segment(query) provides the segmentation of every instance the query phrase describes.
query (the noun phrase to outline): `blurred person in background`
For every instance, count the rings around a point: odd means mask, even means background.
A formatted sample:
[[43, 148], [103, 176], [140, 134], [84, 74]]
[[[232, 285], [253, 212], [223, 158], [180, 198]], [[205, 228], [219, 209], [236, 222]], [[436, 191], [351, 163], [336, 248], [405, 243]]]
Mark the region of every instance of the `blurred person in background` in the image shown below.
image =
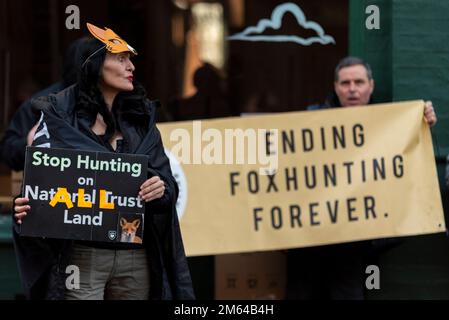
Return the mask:
[[0, 144], [0, 158], [5, 163], [13, 170], [18, 171], [22, 171], [24, 167], [25, 155], [25, 149], [27, 145], [31, 145], [32, 141], [40, 115], [39, 113], [34, 113], [31, 107], [31, 101], [36, 98], [46, 96], [53, 93], [56, 93], [76, 83], [77, 79], [77, 72], [81, 65], [81, 60], [80, 53], [88, 38], [82, 38], [71, 43], [66, 52], [64, 57], [62, 79], [58, 82], [33, 95], [32, 97], [21, 104], [13, 117], [9, 126], [5, 132], [4, 136]]

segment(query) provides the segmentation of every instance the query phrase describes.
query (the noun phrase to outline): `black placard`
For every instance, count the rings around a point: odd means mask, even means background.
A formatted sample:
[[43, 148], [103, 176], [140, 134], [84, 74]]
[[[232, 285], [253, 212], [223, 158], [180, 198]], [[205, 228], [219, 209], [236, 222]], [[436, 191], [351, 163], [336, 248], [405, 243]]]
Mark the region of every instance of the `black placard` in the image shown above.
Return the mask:
[[121, 154], [63, 149], [28, 147], [26, 153], [24, 179], [22, 195], [30, 199], [31, 210], [23, 221], [20, 232], [21, 236], [45, 237], [62, 239], [85, 240], [108, 242], [117, 242], [140, 243], [143, 236], [145, 202], [138, 197], [140, 187], [147, 178], [147, 157], [141, 155]]

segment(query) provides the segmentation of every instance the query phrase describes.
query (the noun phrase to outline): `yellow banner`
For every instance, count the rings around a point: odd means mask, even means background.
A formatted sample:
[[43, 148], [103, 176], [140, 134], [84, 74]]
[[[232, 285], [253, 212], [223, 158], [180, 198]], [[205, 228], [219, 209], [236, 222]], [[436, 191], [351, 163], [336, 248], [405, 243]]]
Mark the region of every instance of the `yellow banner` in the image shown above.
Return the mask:
[[283, 249], [379, 238], [445, 232], [445, 225], [430, 131], [423, 118], [423, 100], [399, 103], [303, 112], [282, 113], [248, 117], [162, 124], [158, 125], [165, 147], [168, 151], [175, 177], [180, 187], [178, 207], [186, 252], [190, 256]]

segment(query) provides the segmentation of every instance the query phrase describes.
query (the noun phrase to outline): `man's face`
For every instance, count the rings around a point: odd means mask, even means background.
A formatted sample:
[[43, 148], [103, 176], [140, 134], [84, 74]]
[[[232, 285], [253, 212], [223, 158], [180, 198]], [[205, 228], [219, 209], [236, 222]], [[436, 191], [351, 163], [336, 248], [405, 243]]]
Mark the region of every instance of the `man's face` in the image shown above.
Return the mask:
[[352, 65], [354, 66], [345, 67], [340, 70], [338, 74], [338, 80], [334, 84], [335, 91], [342, 106], [345, 107], [365, 105], [369, 104], [370, 97], [374, 89], [374, 81], [368, 79], [367, 70], [363, 65]]

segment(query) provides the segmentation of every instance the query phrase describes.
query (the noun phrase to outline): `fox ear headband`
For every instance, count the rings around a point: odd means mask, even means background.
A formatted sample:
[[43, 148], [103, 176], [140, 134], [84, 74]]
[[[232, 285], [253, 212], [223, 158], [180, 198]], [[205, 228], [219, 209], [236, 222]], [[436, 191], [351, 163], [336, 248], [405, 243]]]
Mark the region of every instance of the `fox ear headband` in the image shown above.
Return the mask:
[[116, 54], [118, 53], [129, 52], [133, 55], [137, 55], [137, 51], [132, 47], [112, 30], [108, 28], [102, 29], [92, 24], [87, 23], [87, 27], [89, 31], [94, 37], [106, 45], [100, 48], [88, 57], [84, 63], [82, 67], [88, 62], [88, 60], [101, 50], [105, 49], [111, 53]]

